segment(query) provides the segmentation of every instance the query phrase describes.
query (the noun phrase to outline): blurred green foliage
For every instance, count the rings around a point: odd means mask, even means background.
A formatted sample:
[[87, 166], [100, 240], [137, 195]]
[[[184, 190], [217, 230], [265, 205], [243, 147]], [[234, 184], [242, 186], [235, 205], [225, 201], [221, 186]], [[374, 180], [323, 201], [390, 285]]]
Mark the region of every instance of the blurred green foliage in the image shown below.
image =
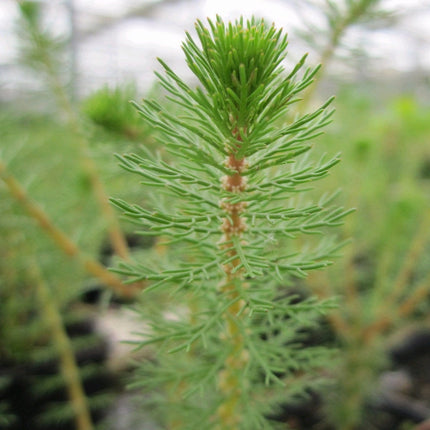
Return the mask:
[[82, 104], [82, 112], [94, 123], [111, 133], [124, 136], [134, 140], [144, 137], [145, 133], [145, 125], [136, 111], [129, 101], [137, 99], [137, 90], [133, 83], [112, 88], [105, 86], [96, 91], [86, 98]]
[[352, 241], [341, 260], [320, 277], [314, 277], [309, 281], [313, 289], [324, 296], [340, 295], [339, 309], [333, 316], [332, 321], [340, 340], [341, 365], [338, 370], [338, 385], [330, 408], [332, 420], [339, 429], [367, 428], [365, 424], [358, 426], [362, 419], [363, 406], [368, 398], [377, 389], [378, 373], [390, 366], [386, 353], [394, 334], [415, 326], [429, 328], [430, 290], [430, 207], [429, 203], [430, 181], [428, 176], [430, 127], [430, 107], [419, 104], [413, 96], [405, 95], [382, 100], [374, 96], [378, 91], [368, 92], [356, 87], [346, 87], [339, 95], [337, 103], [337, 119], [315, 150], [323, 152], [334, 147], [342, 151], [342, 162], [327, 181], [328, 186], [338, 183], [342, 188], [341, 198], [346, 206], [354, 206], [358, 211], [347, 219], [343, 227], [345, 237], [351, 237]]
[[[318, 140], [314, 150], [321, 153], [342, 152], [342, 161], [327, 178], [315, 185], [318, 194], [327, 189], [341, 188], [340, 201], [346, 207], [357, 207], [356, 213], [348, 217], [341, 236], [352, 238], [344, 257], [323, 276], [313, 276], [308, 283], [317, 293], [323, 288], [327, 288], [326, 294], [338, 295], [340, 312], [346, 320], [352, 320], [350, 337], [339, 344], [343, 358], [356, 357], [358, 333], [380, 317], [376, 310], [382, 306], [410, 252], [410, 248], [429, 210], [430, 174], [430, 108], [419, 104], [413, 96], [406, 95], [385, 100], [377, 99], [372, 93], [355, 86], [344, 86], [336, 100], [336, 120]], [[85, 251], [96, 257], [105, 236], [85, 175], [77, 162], [78, 152], [73, 137], [61, 123], [49, 116], [18, 113], [5, 108], [0, 112], [2, 155], [12, 172], [25, 186], [31, 196], [38, 201], [61, 228], [68, 232]], [[23, 358], [41, 343], [36, 330], [29, 330], [29, 322], [34, 320], [34, 293], [25, 273], [31, 258], [35, 254], [61, 308], [94, 283], [75, 262], [66, 259], [46, 236], [10, 197], [4, 185], [0, 183], [0, 205], [2, 216], [0, 222], [1, 339], [0, 352], [4, 355]], [[138, 126], [134, 117], [124, 113], [123, 106], [116, 112], [115, 107], [129, 97], [127, 88], [112, 91], [104, 89], [84, 102], [82, 108], [96, 123], [98, 105], [101, 113], [107, 108], [109, 120], [100, 131], [87, 124], [90, 135], [91, 152], [101, 171], [101, 175], [110, 195], [145, 205], [145, 198], [139, 185], [130, 183], [129, 178], [117, 165], [112, 153], [137, 150], [135, 137], [124, 131]], [[418, 254], [413, 256], [413, 267], [406, 283], [401, 288], [399, 297], [404, 298], [414, 291], [414, 285], [428, 275], [430, 242], [429, 229], [424, 229]], [[429, 304], [428, 292], [405, 319], [389, 308], [395, 320], [389, 334], [412, 324], [430, 324], [428, 317]], [[375, 373], [385, 363], [382, 355], [386, 347], [386, 339], [377, 336], [363, 357], [363, 362], [355, 365], [369, 370], [369, 355]], [[352, 416], [347, 397], [355, 398], [358, 389], [355, 384], [355, 392], [344, 391], [345, 401], [334, 417]], [[364, 397], [369, 389], [361, 390], [364, 384], [374, 382], [375, 374], [371, 369], [353, 380], [361, 385], [360, 392]], [[359, 302], [348, 304], [347, 283], [353, 284], [355, 293], [361, 297]], [[354, 306], [359, 306], [359, 317], [352, 315]], [[345, 362], [344, 371], [351, 371], [352, 364]], [[149, 144], [139, 137], [139, 144]], [[364, 345], [358, 342], [360, 351]]]
[[[46, 313], [38, 300], [37, 287], [32, 271], [36, 264], [47, 283], [55, 305], [62, 316], [63, 324], [69, 326], [80, 324], [90, 316], [87, 309], [74, 306], [86, 292], [98, 286], [100, 281], [88, 275], [80, 263], [65, 255], [21, 206], [8, 192], [4, 182], [0, 182], [0, 375], [4, 381], [0, 386], [0, 404], [1, 428], [18, 430], [26, 423], [21, 421], [21, 417], [14, 420], [3, 394], [10, 392], [10, 386], [26, 378], [27, 384], [22, 393], [22, 404], [36, 404], [40, 401], [43, 408], [39, 410], [33, 428], [58, 428], [50, 426], [61, 417], [64, 423], [72, 421], [74, 413], [66, 403], [43, 404], [43, 399], [61, 390], [62, 379], [55, 364], [57, 347], [52, 341], [50, 333], [52, 328], [45, 319]], [[80, 162], [80, 154], [75, 135], [71, 134], [68, 126], [52, 116], [18, 112], [4, 109], [0, 111], [1, 137], [1, 157], [8, 169], [24, 187], [28, 195], [40, 206], [53, 222], [73, 240], [85, 254], [96, 260], [100, 260], [100, 250], [107, 240], [106, 223], [99, 215], [99, 208], [94, 200], [88, 178]], [[133, 189], [122, 172], [117, 167], [117, 163], [112, 154], [122, 148], [130, 149], [136, 145], [123, 138], [103, 132], [103, 141], [98, 141], [99, 134], [88, 125], [91, 153], [100, 168], [100, 174], [110, 194], [127, 196], [140, 204], [140, 190]], [[103, 344], [98, 337], [80, 334], [71, 342], [75, 353], [81, 355], [90, 348], [98, 348]], [[107, 371], [101, 365], [89, 362], [80, 364], [82, 381], [90, 381]], [[96, 396], [92, 395], [88, 402], [93, 411], [105, 407], [112, 398], [112, 393], [103, 393]], [[35, 411], [26, 411], [30, 418]]]

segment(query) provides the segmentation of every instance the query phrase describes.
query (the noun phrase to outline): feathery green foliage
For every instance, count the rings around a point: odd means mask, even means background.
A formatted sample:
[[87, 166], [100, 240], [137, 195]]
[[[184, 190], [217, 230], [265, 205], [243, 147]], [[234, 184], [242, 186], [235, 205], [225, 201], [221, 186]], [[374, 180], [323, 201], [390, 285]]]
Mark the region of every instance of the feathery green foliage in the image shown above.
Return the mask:
[[[161, 407], [167, 428], [262, 429], [274, 427], [265, 416], [288, 394], [296, 393], [292, 380], [297, 370], [308, 372], [321, 365], [329, 351], [317, 348], [300, 349], [299, 332], [316, 321], [320, 314], [333, 306], [332, 302], [305, 301], [297, 304], [279, 287], [306, 275], [307, 271], [328, 266], [339, 246], [327, 233], [326, 228], [338, 226], [349, 210], [330, 207], [331, 197], [323, 195], [317, 203], [307, 200], [308, 183], [324, 177], [339, 160], [338, 156], [313, 162], [307, 157], [313, 140], [331, 120], [330, 99], [313, 112], [294, 117], [294, 106], [303, 90], [310, 85], [319, 68], [304, 68], [305, 57], [289, 71], [285, 70], [287, 39], [280, 31], [255, 18], [226, 24], [219, 17], [207, 27], [198, 20], [196, 27], [199, 44], [188, 34], [183, 49], [188, 65], [201, 85], [191, 88], [160, 59], [165, 74], [156, 74], [178, 112], [167, 111], [154, 101], [146, 100], [136, 107], [147, 123], [156, 129], [159, 142], [175, 161], [170, 162], [149, 153], [118, 156], [123, 168], [140, 176], [145, 187], [153, 192], [150, 209], [112, 199], [124, 214], [142, 227], [142, 234], [162, 236], [170, 251], [147, 263], [122, 264], [117, 270], [132, 281], [149, 280], [148, 294], [173, 294], [173, 306], [145, 309], [145, 317], [152, 317], [150, 328], [139, 345], [157, 344], [157, 363], [144, 363], [136, 384], [154, 388], [165, 394], [155, 401]], [[307, 386], [303, 381], [299, 391]]]

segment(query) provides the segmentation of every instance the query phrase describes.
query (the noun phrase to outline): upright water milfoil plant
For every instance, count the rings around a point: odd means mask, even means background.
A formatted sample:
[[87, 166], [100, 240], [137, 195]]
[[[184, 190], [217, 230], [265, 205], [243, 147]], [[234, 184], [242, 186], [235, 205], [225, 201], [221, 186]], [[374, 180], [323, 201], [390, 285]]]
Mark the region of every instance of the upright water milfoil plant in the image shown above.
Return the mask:
[[142, 226], [140, 233], [159, 236], [168, 244], [167, 251], [137, 264], [125, 263], [117, 270], [129, 277], [130, 281], [147, 280], [149, 285], [143, 295], [142, 316], [149, 321], [139, 346], [153, 345], [156, 356], [142, 363], [135, 384], [153, 390], [149, 398], [159, 409], [166, 429], [270, 429], [276, 426], [268, 417], [287, 396], [303, 392], [314, 375], [311, 370], [321, 367], [327, 349], [301, 347], [300, 336], [333, 302], [296, 301], [286, 286], [307, 275], [307, 271], [328, 266], [339, 245], [327, 233], [326, 228], [338, 225], [348, 211], [328, 206], [331, 198], [323, 195], [317, 204], [311, 201], [308, 183], [324, 177], [339, 160], [338, 156], [313, 163], [308, 155], [313, 140], [331, 119], [330, 99], [313, 112], [300, 116], [293, 114], [301, 92], [311, 84], [318, 67], [304, 69], [305, 56], [289, 72], [285, 68], [287, 37], [273, 26], [254, 18], [226, 24], [218, 17], [206, 26], [197, 20], [196, 28], [199, 44], [188, 33], [183, 46], [187, 64], [200, 83], [195, 87], [189, 86], [160, 59], [164, 72], [156, 75], [168, 94], [170, 111], [150, 99], [135, 105], [142, 116], [155, 130], [160, 146], [159, 154], [154, 156], [147, 152], [120, 156], [121, 166], [143, 178], [145, 198], [152, 206], [141, 207], [118, 200], [112, 200], [125, 214]]

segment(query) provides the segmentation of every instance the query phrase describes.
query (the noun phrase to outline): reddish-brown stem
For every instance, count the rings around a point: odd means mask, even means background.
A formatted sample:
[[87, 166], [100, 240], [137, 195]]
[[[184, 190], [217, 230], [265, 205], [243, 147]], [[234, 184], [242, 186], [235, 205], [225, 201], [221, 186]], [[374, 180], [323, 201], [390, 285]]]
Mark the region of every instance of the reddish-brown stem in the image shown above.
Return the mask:
[[[225, 330], [221, 335], [224, 341], [230, 345], [230, 353], [225, 362], [223, 367], [218, 376], [218, 388], [222, 396], [223, 400], [217, 411], [217, 429], [224, 430], [238, 428], [242, 418], [240, 402], [242, 397], [243, 381], [240, 369], [244, 369], [249, 359], [240, 325], [240, 312], [245, 304], [240, 298], [240, 289], [244, 288], [243, 272], [239, 267], [241, 262], [233, 243], [233, 238], [241, 238], [246, 229], [245, 221], [241, 215], [246, 208], [245, 202], [231, 203], [222, 200], [221, 205], [226, 214], [221, 227], [223, 234], [220, 246], [232, 260], [224, 266], [225, 280], [220, 289], [226, 300], [233, 301], [224, 314], [225, 322]], [[232, 193], [240, 193], [246, 190], [246, 178], [241, 174], [246, 168], [246, 158], [237, 158], [235, 154], [231, 153], [224, 164], [235, 173], [222, 177], [222, 188]], [[237, 134], [236, 139], [240, 140]]]

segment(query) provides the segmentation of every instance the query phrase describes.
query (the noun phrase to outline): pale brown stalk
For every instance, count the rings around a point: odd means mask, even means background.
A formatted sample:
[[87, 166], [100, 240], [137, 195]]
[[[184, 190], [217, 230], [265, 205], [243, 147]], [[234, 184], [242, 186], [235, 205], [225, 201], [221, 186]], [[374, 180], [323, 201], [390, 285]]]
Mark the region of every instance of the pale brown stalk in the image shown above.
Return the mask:
[[41, 39], [37, 29], [30, 29], [29, 32], [43, 68], [47, 78], [47, 83], [56, 100], [58, 107], [65, 117], [66, 121], [71, 133], [76, 137], [76, 141], [79, 147], [80, 161], [84, 172], [87, 176], [95, 198], [100, 208], [102, 215], [106, 221], [109, 238], [115, 254], [124, 259], [128, 259], [129, 255], [128, 245], [120, 226], [118, 219], [113, 208], [110, 203], [96, 165], [90, 155], [88, 140], [80, 125], [78, 116], [62, 82], [59, 77], [59, 73], [52, 59], [52, 55], [41, 42]]
[[94, 429], [87, 399], [84, 390], [74, 352], [69, 338], [66, 332], [58, 307], [53, 298], [52, 293], [46, 284], [38, 270], [36, 263], [32, 263], [30, 270], [35, 285], [41, 308], [40, 314], [45, 320], [52, 335], [53, 342], [58, 353], [59, 359], [59, 368], [64, 379], [71, 406], [74, 412], [74, 416], [76, 424], [76, 430], [92, 430]]
[[65, 254], [78, 260], [85, 269], [88, 272], [97, 278], [106, 286], [112, 289], [116, 294], [130, 298], [135, 297], [139, 289], [136, 285], [125, 286], [117, 276], [110, 272], [100, 263], [83, 253], [79, 248], [62, 230], [57, 227], [43, 209], [34, 201], [29, 197], [21, 184], [8, 171], [4, 163], [0, 159], [0, 178], [3, 180], [12, 196], [27, 212], [53, 240]]

